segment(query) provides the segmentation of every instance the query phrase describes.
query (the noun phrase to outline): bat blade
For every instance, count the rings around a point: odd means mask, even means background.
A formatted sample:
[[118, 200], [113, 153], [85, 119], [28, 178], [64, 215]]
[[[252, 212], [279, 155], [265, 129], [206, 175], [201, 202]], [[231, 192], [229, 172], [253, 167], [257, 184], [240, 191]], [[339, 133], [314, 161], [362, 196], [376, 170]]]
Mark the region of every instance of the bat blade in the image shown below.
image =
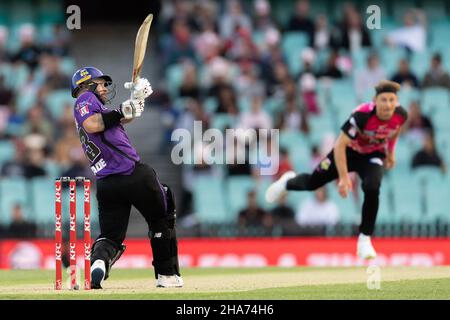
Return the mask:
[[132, 82], [134, 83], [141, 73], [146, 50], [148, 37], [150, 28], [153, 18], [153, 14], [149, 14], [144, 21], [140, 27], [137, 34], [135, 44], [134, 58], [133, 63]]

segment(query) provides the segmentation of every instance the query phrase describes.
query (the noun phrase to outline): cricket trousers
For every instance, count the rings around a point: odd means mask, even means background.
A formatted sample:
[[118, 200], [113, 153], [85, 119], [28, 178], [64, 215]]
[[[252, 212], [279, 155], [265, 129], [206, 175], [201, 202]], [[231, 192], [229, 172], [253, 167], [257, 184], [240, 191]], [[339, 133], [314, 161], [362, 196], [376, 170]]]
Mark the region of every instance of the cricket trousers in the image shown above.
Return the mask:
[[[167, 235], [169, 232], [168, 219], [168, 201], [167, 196], [160, 182], [154, 169], [146, 164], [140, 163], [136, 163], [135, 168], [131, 175], [111, 175], [97, 181], [97, 190], [96, 195], [98, 202], [100, 233], [98, 239], [107, 239], [113, 242], [118, 246], [122, 244], [125, 239], [131, 210], [131, 206], [134, 206], [144, 218], [149, 228], [149, 235], [156, 233]], [[151, 239], [151, 243], [153, 254], [153, 262], [166, 261], [172, 259], [173, 252], [171, 252], [170, 243], [162, 238], [159, 242]], [[159, 267], [160, 274], [174, 274], [171, 264], [164, 264]]]
[[[364, 197], [362, 209], [362, 220], [358, 230], [365, 235], [372, 235], [374, 230], [379, 204], [379, 195], [384, 169], [383, 164], [384, 154], [380, 152], [376, 152], [368, 154], [362, 154], [355, 151], [348, 147], [346, 152], [348, 172], [357, 172], [361, 179], [362, 183], [362, 189], [364, 193]], [[338, 174], [334, 158], [334, 148], [327, 156], [315, 169], [312, 174], [300, 174], [288, 181], [287, 186], [287, 190], [308, 191], [313, 191], [338, 178]]]

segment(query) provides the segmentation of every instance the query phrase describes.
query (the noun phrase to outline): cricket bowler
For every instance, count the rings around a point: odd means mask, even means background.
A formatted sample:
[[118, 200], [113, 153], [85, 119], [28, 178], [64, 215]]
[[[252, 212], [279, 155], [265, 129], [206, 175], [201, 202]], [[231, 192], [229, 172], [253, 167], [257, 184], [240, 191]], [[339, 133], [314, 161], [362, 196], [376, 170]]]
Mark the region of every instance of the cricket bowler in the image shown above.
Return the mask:
[[130, 142], [123, 125], [140, 117], [144, 109], [144, 100], [153, 93], [149, 80], [140, 77], [133, 83], [125, 83], [125, 88], [131, 89], [131, 98], [123, 102], [117, 109], [111, 110], [104, 106], [115, 96], [115, 88], [111, 77], [92, 67], [85, 67], [75, 72], [71, 84], [72, 96], [76, 99], [74, 110], [76, 127], [84, 152], [96, 177], [98, 207], [99, 213], [100, 234], [93, 244], [91, 259], [91, 288], [101, 289], [103, 280], [107, 279], [112, 266], [120, 257], [126, 248], [123, 244], [126, 234], [132, 204], [144, 216], [149, 228], [149, 235], [153, 256], [153, 263], [157, 287], [183, 287], [183, 281], [180, 275], [175, 222], [176, 218], [175, 202], [172, 192], [167, 185], [161, 184], [154, 169], [148, 165], [141, 162], [139, 156]]
[[379, 204], [379, 194], [384, 168], [389, 169], [393, 168], [395, 164], [395, 147], [401, 128], [407, 119], [407, 113], [404, 108], [399, 105], [397, 94], [401, 86], [395, 82], [384, 80], [375, 87], [376, 94], [372, 102], [363, 103], [356, 108], [346, 122], [342, 125], [341, 130], [333, 149], [321, 162], [311, 174], [302, 173], [297, 175], [292, 171], [286, 173], [275, 182], [268, 187], [265, 197], [267, 202], [272, 203], [276, 201], [288, 191], [294, 190], [299, 191], [313, 191], [338, 178], [338, 192], [344, 199], [353, 188], [349, 172], [357, 172], [362, 181], [362, 188], [364, 195], [362, 210], [362, 219], [359, 229], [359, 235], [357, 245], [357, 255], [363, 259], [372, 259], [376, 257], [376, 252], [372, 245], [370, 237], [373, 233]]

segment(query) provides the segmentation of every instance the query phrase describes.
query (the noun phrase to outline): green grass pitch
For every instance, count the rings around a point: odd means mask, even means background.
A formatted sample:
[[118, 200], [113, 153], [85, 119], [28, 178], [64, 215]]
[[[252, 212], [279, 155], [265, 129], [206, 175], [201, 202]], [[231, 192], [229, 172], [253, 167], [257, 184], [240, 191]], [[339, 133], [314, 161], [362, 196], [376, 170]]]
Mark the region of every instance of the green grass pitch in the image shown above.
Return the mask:
[[184, 288], [156, 288], [152, 269], [113, 269], [108, 280], [104, 282], [104, 290], [74, 291], [66, 289], [59, 291], [53, 290], [54, 272], [46, 270], [0, 270], [0, 299], [8, 300], [23, 299], [82, 300], [97, 299], [117, 300], [121, 299], [182, 300], [246, 299], [251, 300], [264, 300], [355, 299], [450, 299], [450, 267], [379, 267], [380, 289], [368, 289], [368, 282], [373, 283], [366, 267], [338, 268], [316, 268], [308, 267], [286, 268], [266, 267], [268, 268], [184, 268], [182, 273], [185, 284]]

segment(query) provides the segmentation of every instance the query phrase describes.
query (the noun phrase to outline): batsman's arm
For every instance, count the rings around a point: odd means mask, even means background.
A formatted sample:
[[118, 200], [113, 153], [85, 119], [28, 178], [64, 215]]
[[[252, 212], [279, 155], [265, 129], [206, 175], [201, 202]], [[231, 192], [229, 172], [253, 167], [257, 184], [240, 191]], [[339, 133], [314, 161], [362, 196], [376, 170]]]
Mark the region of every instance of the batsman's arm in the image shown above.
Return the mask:
[[83, 127], [87, 133], [96, 133], [104, 131], [108, 129], [121, 123], [122, 119], [124, 119], [123, 114], [117, 110], [112, 111], [103, 113], [97, 113], [87, 118], [83, 123]]

